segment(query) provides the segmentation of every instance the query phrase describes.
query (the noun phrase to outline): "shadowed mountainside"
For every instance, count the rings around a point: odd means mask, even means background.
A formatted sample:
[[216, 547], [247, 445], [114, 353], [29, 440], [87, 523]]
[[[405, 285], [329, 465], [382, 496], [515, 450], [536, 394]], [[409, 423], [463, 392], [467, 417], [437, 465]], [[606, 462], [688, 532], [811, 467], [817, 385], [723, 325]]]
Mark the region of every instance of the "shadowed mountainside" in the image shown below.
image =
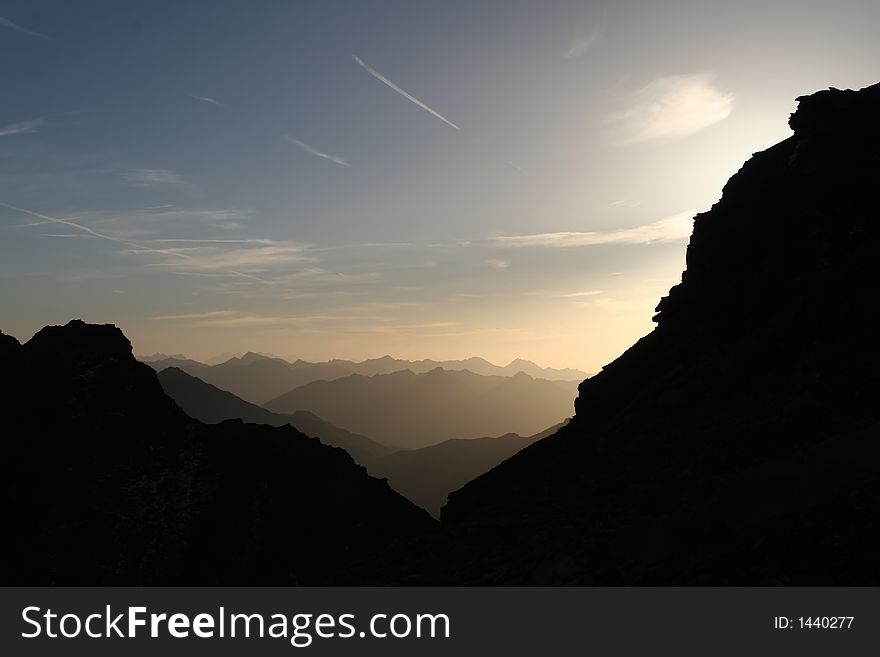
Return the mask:
[[[24, 345], [0, 333], [0, 362], [4, 372], [0, 397], [8, 467], [2, 492], [8, 552], [3, 565], [4, 584], [258, 584], [393, 583], [404, 579], [403, 556], [389, 562], [389, 546], [402, 537], [432, 530], [431, 517], [355, 464], [343, 450], [329, 447], [288, 427], [276, 428], [229, 421], [210, 427], [188, 418], [163, 391], [153, 370], [133, 359], [130, 343], [115, 326], [72, 323], [44, 328]], [[423, 565], [430, 568], [430, 558], [414, 555]]]
[[522, 437], [516, 434], [470, 439], [452, 439], [420, 449], [396, 451], [375, 461], [368, 469], [373, 476], [386, 478], [394, 489], [438, 518], [441, 507], [446, 503], [447, 495], [463, 486], [469, 481], [489, 470], [525, 447], [556, 432], [562, 425], [558, 425], [532, 436]]
[[499, 437], [471, 439], [453, 439], [417, 450], [397, 450], [337, 427], [306, 411], [299, 411], [291, 415], [280, 415], [244, 401], [229, 393], [189, 375], [176, 367], [159, 371], [158, 378], [165, 392], [192, 418], [210, 424], [232, 419], [275, 426], [290, 424], [307, 435], [316, 437], [326, 444], [344, 449], [373, 476], [388, 479], [391, 487], [436, 517], [449, 494], [531, 443], [555, 432], [560, 425], [528, 437], [511, 434]]
[[298, 360], [292, 363], [279, 358], [249, 352], [240, 357], [234, 357], [216, 365], [209, 365], [177, 356], [160, 359], [145, 358], [145, 362], [158, 371], [171, 367], [176, 367], [206, 382], [228, 391], [249, 402], [263, 404], [296, 388], [317, 381], [331, 381], [355, 374], [366, 376], [384, 375], [407, 370], [420, 374], [439, 368], [452, 371], [466, 370], [484, 376], [513, 376], [521, 371], [532, 377], [568, 383], [582, 380], [586, 375], [579, 370], [542, 368], [527, 360], [517, 359], [505, 366], [497, 366], [481, 358], [472, 358], [454, 361], [435, 361], [430, 359], [415, 361], [395, 359], [389, 356], [358, 362], [338, 359], [320, 363]]
[[244, 422], [274, 426], [290, 425], [305, 434], [319, 439], [325, 444], [345, 449], [358, 464], [368, 466], [377, 459], [392, 452], [394, 448], [382, 445], [369, 438], [335, 426], [308, 411], [301, 411], [288, 415], [277, 414], [245, 401], [230, 393], [190, 375], [178, 368], [170, 367], [158, 373], [158, 379], [165, 393], [175, 401], [188, 416], [207, 424], [214, 424], [231, 419], [239, 419]]
[[376, 438], [381, 442], [405, 448], [419, 448], [451, 438], [471, 438], [511, 433], [534, 434], [569, 417], [576, 388], [573, 383], [567, 385], [557, 381], [537, 380], [523, 373], [510, 377], [482, 376], [466, 371], [449, 371], [438, 368], [423, 374], [416, 374], [408, 370], [369, 377], [353, 375], [332, 381], [318, 381], [293, 390], [266, 404], [266, 408], [277, 413], [292, 413], [298, 410], [308, 410], [333, 423]]
[[573, 421], [558, 433], [527, 448], [452, 495], [441, 517], [460, 558], [454, 564], [460, 582], [504, 584], [875, 584], [880, 582], [880, 354], [877, 333], [877, 254], [880, 249], [880, 121], [880, 84], [858, 91], [827, 90], [802, 98], [790, 121], [794, 136], [752, 157], [726, 185], [720, 202], [696, 218], [682, 281], [658, 304], [657, 327], [601, 372], [581, 384]]

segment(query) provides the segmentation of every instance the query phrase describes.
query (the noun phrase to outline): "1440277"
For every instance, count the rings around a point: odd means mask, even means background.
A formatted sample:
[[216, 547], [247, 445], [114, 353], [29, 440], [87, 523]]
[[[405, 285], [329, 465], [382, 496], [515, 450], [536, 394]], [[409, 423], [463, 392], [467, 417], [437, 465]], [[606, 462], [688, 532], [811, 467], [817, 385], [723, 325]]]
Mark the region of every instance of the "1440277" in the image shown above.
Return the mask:
[[845, 629], [851, 629], [853, 624], [854, 616], [803, 616], [795, 618], [791, 618], [783, 616], [778, 616], [774, 618], [774, 629], [830, 629], [834, 630]]

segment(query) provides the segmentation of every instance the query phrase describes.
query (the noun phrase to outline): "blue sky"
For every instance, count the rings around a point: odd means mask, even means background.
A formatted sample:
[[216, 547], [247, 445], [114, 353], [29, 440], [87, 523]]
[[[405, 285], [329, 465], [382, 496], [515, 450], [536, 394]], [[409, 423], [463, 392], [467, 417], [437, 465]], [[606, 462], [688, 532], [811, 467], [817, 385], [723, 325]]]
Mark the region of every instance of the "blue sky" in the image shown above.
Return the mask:
[[653, 305], [680, 278], [691, 214], [708, 208], [747, 156], [789, 135], [786, 119], [798, 95], [828, 86], [861, 87], [878, 81], [880, 6], [873, 2], [424, 2], [46, 2], [0, 3], [0, 56], [4, 62], [0, 131], [0, 267], [3, 330], [25, 339], [42, 325], [75, 318], [120, 324], [141, 352], [182, 352], [197, 357], [250, 349], [307, 358], [376, 356], [530, 358], [542, 364], [595, 370], [649, 330]]

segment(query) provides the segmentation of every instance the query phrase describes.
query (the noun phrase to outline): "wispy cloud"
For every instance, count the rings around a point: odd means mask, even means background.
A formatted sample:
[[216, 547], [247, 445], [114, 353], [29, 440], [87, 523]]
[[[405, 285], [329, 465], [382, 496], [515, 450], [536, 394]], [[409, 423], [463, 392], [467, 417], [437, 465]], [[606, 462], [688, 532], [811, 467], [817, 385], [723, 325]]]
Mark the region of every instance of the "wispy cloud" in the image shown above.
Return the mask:
[[[146, 209], [114, 212], [100, 211], [85, 212], [81, 215], [89, 220], [87, 225], [96, 230], [101, 231], [122, 239], [153, 241], [157, 238], [166, 236], [158, 233], [170, 229], [175, 231], [175, 238], [188, 238], [201, 236], [190, 232], [208, 228], [229, 231], [243, 229], [252, 216], [250, 211], [234, 208], [186, 208], [166, 205]], [[230, 238], [236, 240], [240, 237], [236, 235]]]
[[138, 168], [129, 170], [124, 176], [125, 180], [134, 186], [145, 187], [161, 186], [165, 185], [180, 186], [187, 184], [180, 175], [167, 169]]
[[155, 267], [172, 267], [180, 271], [201, 272], [226, 271], [239, 276], [246, 274], [252, 275], [271, 269], [313, 259], [308, 254], [306, 245], [288, 241], [260, 240], [216, 241], [204, 240], [180, 240], [184, 245], [160, 249], [162, 253], [186, 258], [176, 262], [167, 262], [151, 263]]
[[119, 217], [126, 221], [145, 223], [165, 223], [177, 226], [184, 224], [209, 224], [227, 230], [234, 230], [243, 228], [244, 224], [252, 215], [249, 211], [233, 208], [188, 209], [165, 206], [150, 212], [134, 213]]
[[374, 69], [357, 56], [353, 55], [354, 61], [377, 79], [405, 98], [458, 131], [460, 126], [458, 126], [427, 105], [401, 88], [393, 82]]
[[619, 229], [611, 231], [575, 232], [559, 232], [495, 237], [490, 240], [491, 244], [504, 248], [547, 247], [565, 248], [613, 244], [646, 244], [656, 242], [669, 242], [687, 239], [692, 231], [692, 223], [693, 211], [686, 211], [653, 223], [631, 228]]
[[163, 315], [150, 318], [155, 321], [181, 322], [192, 327], [224, 327], [247, 326], [299, 326], [363, 318], [350, 316], [318, 314], [290, 315], [266, 315], [233, 310], [212, 311]]
[[632, 143], [658, 139], [668, 139], [682, 137], [695, 133], [723, 120], [732, 113], [734, 102], [734, 94], [720, 91], [714, 84], [712, 76], [707, 74], [669, 76], [658, 78], [635, 92], [630, 99], [628, 108], [612, 116], [611, 121], [618, 131], [622, 143]]
[[0, 206], [42, 220], [32, 225], [53, 224], [65, 226], [79, 231], [91, 237], [108, 241], [123, 245], [134, 251], [154, 253], [164, 253], [181, 257], [187, 257], [179, 254], [170, 253], [166, 250], [152, 248], [131, 240], [120, 238], [97, 231], [89, 227], [67, 218], [59, 218], [0, 202]]
[[31, 36], [52, 41], [51, 37], [29, 29], [18, 24], [4, 17], [0, 16], [0, 26], [3, 26]]
[[569, 46], [562, 56], [566, 59], [572, 59], [580, 57], [590, 50], [596, 48], [604, 38], [606, 31], [606, 27], [604, 23], [599, 23], [587, 31], [578, 28]]
[[560, 296], [564, 298], [578, 298], [596, 296], [603, 294], [605, 292], [602, 290], [593, 290], [589, 291], [561, 294]]
[[334, 156], [321, 151], [308, 144], [290, 136], [285, 136], [285, 139], [290, 143], [296, 146], [306, 152], [317, 157], [322, 158], [343, 166], [352, 166], [344, 157]]
[[166, 315], [153, 316], [149, 319], [156, 321], [179, 321], [199, 319], [208, 319], [213, 318], [234, 316], [239, 314], [239, 311], [229, 310], [221, 310], [219, 311], [212, 311], [196, 313], [190, 313]]
[[635, 199], [624, 198], [613, 201], [614, 202], [610, 203], [610, 207], [623, 208], [634, 208], [638, 207], [642, 205], [642, 201]]
[[147, 240], [151, 243], [168, 243], [191, 244], [272, 244], [274, 240], [266, 239], [243, 238], [239, 239], [192, 239], [170, 238], [163, 238], [161, 239], [155, 239]]
[[334, 331], [351, 335], [360, 334], [421, 334], [427, 331], [447, 330], [459, 325], [455, 322], [447, 321], [427, 321], [413, 320], [388, 314], [388, 309], [383, 310], [381, 314], [374, 314], [369, 308], [363, 309], [348, 307], [340, 313], [306, 313], [294, 315], [274, 315], [232, 310], [222, 310], [160, 315], [149, 318], [154, 321], [178, 323], [188, 327], [212, 328], [255, 327], [295, 328], [299, 330], [325, 330], [332, 325]]
[[493, 268], [500, 271], [503, 271], [509, 268], [511, 264], [509, 260], [495, 259], [490, 259], [485, 262]]
[[34, 119], [11, 124], [0, 127], [0, 137], [20, 134], [33, 133], [43, 124], [43, 119]]
[[217, 106], [223, 106], [219, 101], [215, 99], [210, 97], [206, 97], [190, 94], [190, 97], [197, 100]]
[[138, 223], [161, 216], [178, 218], [172, 224], [181, 230], [192, 217], [226, 218], [225, 211], [177, 211], [158, 213], [137, 213], [105, 216], [99, 212], [91, 218], [92, 226], [83, 223], [80, 217], [57, 217], [0, 202], [0, 207], [30, 216], [36, 220], [24, 225], [28, 227], [51, 225], [57, 227], [62, 226], [72, 231], [68, 233], [42, 233], [43, 236], [55, 238], [92, 238], [106, 241], [119, 246], [118, 254], [143, 259], [143, 266], [170, 274], [210, 277], [220, 279], [238, 279], [239, 283], [259, 284], [260, 289], [272, 285], [279, 295], [291, 291], [286, 288], [296, 282], [309, 285], [347, 284], [360, 281], [361, 277], [320, 270], [310, 266], [303, 268], [303, 263], [313, 263], [318, 260], [310, 251], [310, 245], [284, 240], [254, 238], [144, 237], [143, 226], [133, 228], [128, 222]]

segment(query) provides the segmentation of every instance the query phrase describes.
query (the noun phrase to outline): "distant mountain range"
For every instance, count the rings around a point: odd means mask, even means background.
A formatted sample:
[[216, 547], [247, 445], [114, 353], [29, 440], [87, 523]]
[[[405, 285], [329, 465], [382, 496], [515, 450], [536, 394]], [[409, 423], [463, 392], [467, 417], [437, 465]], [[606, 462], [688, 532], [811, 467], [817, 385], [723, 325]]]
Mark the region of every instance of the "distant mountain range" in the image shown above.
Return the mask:
[[307, 411], [298, 411], [292, 414], [277, 414], [259, 406], [247, 402], [230, 393], [190, 375], [178, 368], [172, 367], [158, 372], [158, 379], [165, 393], [175, 401], [188, 416], [207, 424], [215, 424], [231, 419], [239, 419], [245, 422], [275, 426], [290, 425], [306, 435], [319, 438], [325, 444], [344, 449], [361, 465], [369, 465], [379, 458], [392, 452], [393, 448], [382, 445], [367, 437], [337, 427]]
[[473, 438], [511, 433], [530, 436], [571, 416], [573, 397], [576, 393], [576, 383], [535, 379], [521, 372], [514, 376], [482, 376], [466, 370], [452, 371], [437, 368], [421, 375], [408, 370], [373, 376], [351, 375], [330, 381], [316, 381], [297, 388], [265, 404], [265, 408], [280, 414], [289, 414], [299, 410], [308, 410], [336, 425], [370, 436], [385, 444], [408, 448], [420, 448], [451, 438]]
[[495, 365], [481, 358], [447, 361], [420, 360], [414, 361], [395, 359], [389, 356], [360, 362], [337, 360], [315, 363], [299, 360], [293, 362], [249, 351], [241, 357], [233, 357], [219, 364], [211, 365], [178, 356], [163, 357], [164, 353], [140, 358], [158, 371], [171, 367], [177, 367], [190, 374], [255, 404], [263, 404], [297, 387], [319, 380], [330, 381], [354, 374], [370, 376], [408, 370], [419, 375], [438, 368], [457, 371], [464, 370], [486, 376], [512, 376], [522, 371], [534, 378], [563, 381], [580, 381], [587, 377], [586, 373], [573, 369], [542, 368], [530, 361], [518, 359], [503, 367]]
[[388, 479], [393, 488], [437, 517], [449, 494], [531, 443], [555, 432], [562, 425], [557, 425], [530, 437], [509, 434], [499, 437], [468, 439], [452, 439], [420, 449], [400, 450], [382, 445], [365, 436], [355, 434], [339, 428], [306, 411], [299, 411], [291, 415], [277, 414], [242, 400], [177, 368], [168, 368], [157, 374], [163, 389], [190, 417], [212, 425], [229, 419], [240, 419], [246, 422], [279, 426], [290, 424], [307, 435], [316, 437], [326, 444], [346, 449], [358, 463], [367, 467], [371, 475]]

